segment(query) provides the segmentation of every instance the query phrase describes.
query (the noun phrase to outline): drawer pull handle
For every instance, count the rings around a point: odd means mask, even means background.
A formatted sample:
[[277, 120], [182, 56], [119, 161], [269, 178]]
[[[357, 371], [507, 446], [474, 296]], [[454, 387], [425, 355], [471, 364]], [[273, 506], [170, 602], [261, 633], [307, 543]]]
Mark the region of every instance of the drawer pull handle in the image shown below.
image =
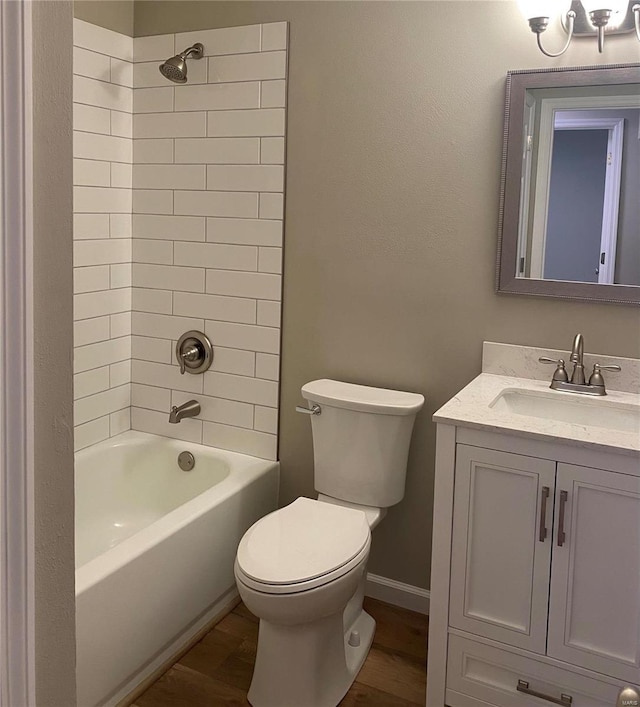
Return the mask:
[[546, 520], [547, 506], [547, 501], [549, 497], [550, 493], [550, 488], [547, 486], [543, 486], [541, 494], [541, 509], [540, 513], [539, 536], [539, 541], [544, 542], [547, 536]]
[[537, 691], [530, 688], [528, 682], [520, 679], [519, 678], [517, 686], [517, 691], [545, 700], [552, 703], [568, 707], [572, 704], [572, 696], [562, 693], [559, 698], [554, 697]]
[[559, 547], [563, 546], [566, 539], [566, 535], [564, 527], [565, 523], [565, 511], [566, 505], [568, 498], [568, 491], [561, 491], [560, 494], [559, 517], [559, 525], [557, 537], [557, 544]]

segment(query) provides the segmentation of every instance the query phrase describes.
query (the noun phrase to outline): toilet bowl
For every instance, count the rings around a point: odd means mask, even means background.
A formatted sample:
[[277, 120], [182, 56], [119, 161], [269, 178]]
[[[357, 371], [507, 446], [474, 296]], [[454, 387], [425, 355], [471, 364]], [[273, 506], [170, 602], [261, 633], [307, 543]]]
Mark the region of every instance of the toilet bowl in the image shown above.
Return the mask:
[[259, 520], [245, 533], [238, 548], [234, 570], [238, 591], [247, 608], [260, 619], [257, 655], [248, 699], [253, 707], [335, 707], [349, 690], [369, 651], [375, 629], [375, 622], [362, 608], [372, 530], [386, 513], [386, 508], [402, 500], [408, 450], [414, 420], [425, 399], [420, 395], [325, 380], [305, 384], [301, 392], [316, 412], [311, 416], [314, 448], [314, 475], [316, 489], [321, 492], [317, 500], [303, 497]]

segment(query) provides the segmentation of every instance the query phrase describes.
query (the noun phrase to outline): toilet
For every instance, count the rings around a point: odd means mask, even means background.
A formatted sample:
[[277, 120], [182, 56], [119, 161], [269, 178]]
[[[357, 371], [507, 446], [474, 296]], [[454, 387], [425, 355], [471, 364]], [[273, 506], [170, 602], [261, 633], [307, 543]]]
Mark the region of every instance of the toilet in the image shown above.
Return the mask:
[[302, 497], [256, 522], [244, 535], [238, 547], [234, 570], [239, 593], [247, 608], [260, 619], [257, 654], [248, 699], [253, 707], [336, 707], [351, 686], [370, 649], [376, 622], [363, 609], [366, 568], [371, 542], [371, 532], [386, 514], [386, 508], [400, 502], [404, 495], [407, 460], [415, 417], [425, 401], [422, 395], [358, 385], [324, 379], [305, 384], [302, 389], [312, 425], [315, 488], [319, 493], [317, 500]]

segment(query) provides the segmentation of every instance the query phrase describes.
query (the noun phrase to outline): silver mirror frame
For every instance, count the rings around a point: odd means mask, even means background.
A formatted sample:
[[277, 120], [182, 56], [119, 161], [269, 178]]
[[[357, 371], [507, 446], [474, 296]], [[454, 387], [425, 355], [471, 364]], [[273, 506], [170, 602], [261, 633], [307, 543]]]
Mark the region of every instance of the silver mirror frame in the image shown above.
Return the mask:
[[496, 293], [505, 293], [622, 304], [640, 305], [640, 287], [634, 286], [517, 278], [517, 252], [522, 162], [523, 126], [526, 91], [530, 89], [559, 87], [640, 83], [640, 63], [512, 71], [507, 73], [500, 193], [496, 274]]

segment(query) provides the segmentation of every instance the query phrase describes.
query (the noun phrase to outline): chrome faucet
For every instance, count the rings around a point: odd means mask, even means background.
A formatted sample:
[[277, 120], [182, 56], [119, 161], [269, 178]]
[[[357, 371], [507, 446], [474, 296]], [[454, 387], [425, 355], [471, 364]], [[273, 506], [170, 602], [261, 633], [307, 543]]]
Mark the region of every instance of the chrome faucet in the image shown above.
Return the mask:
[[191, 400], [181, 405], [172, 407], [169, 416], [169, 423], [176, 424], [180, 422], [183, 418], [194, 417], [201, 413], [201, 405], [195, 400]]
[[595, 363], [588, 383], [585, 382], [584, 365], [583, 361], [584, 351], [584, 340], [582, 334], [578, 333], [574, 339], [570, 356], [570, 361], [574, 366], [570, 381], [566, 370], [564, 359], [554, 359], [547, 357], [540, 357], [538, 362], [554, 364], [556, 368], [552, 377], [550, 388], [561, 391], [600, 396], [606, 395], [605, 383], [601, 371], [605, 370], [612, 371], [622, 371], [619, 365], [603, 365]]

